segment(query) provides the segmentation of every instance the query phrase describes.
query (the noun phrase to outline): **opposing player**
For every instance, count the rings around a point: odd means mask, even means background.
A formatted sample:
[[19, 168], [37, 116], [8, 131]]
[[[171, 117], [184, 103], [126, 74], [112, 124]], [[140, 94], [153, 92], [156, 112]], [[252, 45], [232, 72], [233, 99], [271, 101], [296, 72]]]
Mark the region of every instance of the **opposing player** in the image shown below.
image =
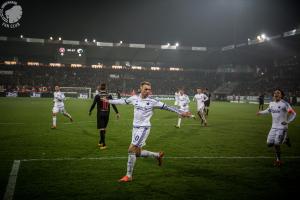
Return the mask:
[[204, 94], [202, 89], [200, 88], [197, 89], [197, 93], [194, 97], [193, 100], [196, 100], [197, 108], [197, 113], [201, 120], [201, 126], [204, 122], [204, 126], [207, 126], [207, 123], [205, 109], [205, 102], [208, 101], [209, 98]]
[[142, 82], [140, 85], [140, 89], [141, 91], [139, 95], [135, 95], [130, 97], [126, 99], [108, 100], [109, 103], [114, 104], [130, 104], [134, 106], [134, 114], [132, 135], [132, 139], [128, 151], [127, 174], [118, 181], [121, 182], [127, 182], [132, 181], [132, 177], [134, 166], [136, 161], [136, 157], [150, 157], [158, 159], [158, 165], [161, 166], [163, 157], [165, 152], [153, 152], [142, 149], [150, 132], [151, 126], [150, 120], [153, 114], [153, 109], [157, 108], [160, 109], [174, 112], [184, 117], [190, 116], [190, 113], [181, 111], [174, 107], [170, 107], [162, 102], [156, 100], [150, 97], [149, 96], [151, 92], [151, 84], [148, 82]]
[[211, 98], [211, 93], [210, 93], [208, 88], [205, 88], [204, 94], [209, 98], [204, 102], [205, 108], [206, 119], [208, 116], [209, 110]]
[[73, 122], [73, 120], [70, 114], [66, 112], [65, 108], [64, 107], [64, 101], [65, 97], [63, 93], [60, 91], [60, 87], [59, 86], [55, 86], [54, 98], [53, 103], [54, 101], [54, 105], [52, 111], [52, 129], [56, 129], [57, 114], [60, 112], [61, 113], [66, 117], [70, 119], [71, 122]]
[[[106, 101], [103, 100], [106, 99], [112, 99], [111, 95], [107, 93], [106, 88], [106, 84], [102, 83], [98, 89], [99, 92], [94, 98], [93, 104], [91, 106], [89, 111], [89, 115], [91, 115], [94, 108], [97, 103], [97, 127], [99, 130], [99, 140], [98, 147], [102, 150], [107, 148], [105, 140], [106, 135], [106, 131], [107, 125], [109, 121], [110, 108], [110, 104]], [[117, 107], [114, 105], [112, 105], [118, 119], [120, 116]]]
[[259, 110], [263, 110], [264, 108], [263, 109], [264, 105], [264, 94], [262, 94], [258, 97], [259, 105]]
[[[180, 89], [182, 90], [179, 90], [178, 102], [179, 110], [183, 112], [190, 112], [189, 109], [189, 105], [190, 101], [188, 96], [185, 93], [184, 95], [184, 90]], [[177, 125], [174, 127], [179, 128], [180, 128], [182, 119], [182, 117], [180, 114], [178, 117]], [[190, 117], [195, 119], [195, 117], [196, 116], [192, 115]]]
[[274, 97], [274, 101], [269, 103], [269, 107], [265, 110], [257, 112], [257, 115], [259, 115], [271, 113], [272, 117], [272, 126], [267, 138], [267, 143], [268, 147], [272, 147], [274, 148], [276, 160], [274, 162], [274, 166], [281, 166], [282, 164], [281, 157], [281, 152], [280, 145], [284, 143], [288, 143], [286, 144], [289, 145], [289, 140], [287, 136], [288, 124], [294, 120], [296, 116], [295, 112], [292, 108], [287, 102], [283, 100], [284, 94], [282, 90], [280, 89], [275, 89], [273, 96]]

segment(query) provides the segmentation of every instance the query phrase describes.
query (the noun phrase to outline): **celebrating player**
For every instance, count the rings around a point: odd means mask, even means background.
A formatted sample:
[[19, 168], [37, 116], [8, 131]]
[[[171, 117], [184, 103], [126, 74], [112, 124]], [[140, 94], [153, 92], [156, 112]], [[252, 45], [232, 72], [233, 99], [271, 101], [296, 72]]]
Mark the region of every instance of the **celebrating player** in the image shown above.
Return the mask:
[[[109, 119], [110, 108], [110, 104], [106, 101], [103, 100], [106, 99], [112, 99], [112, 96], [107, 93], [106, 89], [106, 85], [107, 84], [103, 83], [98, 88], [99, 93], [94, 97], [94, 100], [92, 106], [90, 107], [89, 114], [90, 115], [92, 114], [92, 110], [93, 110], [96, 104], [97, 104], [97, 127], [100, 131], [99, 132], [99, 140], [98, 147], [102, 150], [107, 148], [105, 141], [106, 129]], [[118, 119], [120, 116], [118, 112], [117, 107], [114, 105], [112, 105], [115, 112], [117, 116]]]
[[205, 102], [208, 101], [209, 98], [203, 93], [202, 89], [198, 88], [200, 89], [197, 89], [197, 93], [194, 97], [193, 100], [196, 100], [197, 108], [197, 113], [199, 116], [201, 120], [201, 126], [204, 122], [204, 126], [207, 126], [207, 123], [205, 109]]
[[[188, 96], [185, 93], [184, 95], [184, 90], [180, 89], [182, 90], [179, 90], [178, 102], [179, 110], [183, 112], [189, 112], [189, 105], [190, 101]], [[178, 117], [178, 121], [176, 126], [174, 127], [179, 128], [180, 128], [181, 124], [182, 117], [180, 114]], [[190, 115], [190, 117], [195, 119], [195, 116], [194, 115]]]
[[53, 121], [51, 129], [56, 129], [56, 123], [57, 119], [56, 117], [59, 112], [63, 114], [65, 116], [70, 119], [71, 123], [73, 120], [70, 114], [66, 112], [65, 108], [64, 107], [64, 102], [63, 102], [65, 98], [64, 94], [60, 91], [60, 87], [59, 86], [55, 86], [54, 98], [53, 103], [54, 101], [54, 105], [52, 111], [52, 117]]
[[270, 102], [269, 106], [266, 110], [257, 112], [257, 115], [266, 114], [271, 113], [272, 117], [272, 126], [267, 138], [267, 143], [268, 147], [274, 147], [274, 148], [276, 159], [274, 162], [274, 166], [278, 166], [278, 167], [282, 165], [281, 157], [280, 156], [281, 152], [280, 145], [283, 143], [287, 143], [288, 146], [289, 144], [289, 140], [287, 137], [288, 124], [294, 120], [296, 116], [295, 112], [292, 108], [287, 102], [283, 100], [284, 94], [282, 90], [278, 89], [276, 89], [273, 94], [274, 100], [273, 102]]
[[152, 157], [157, 159], [159, 166], [161, 166], [164, 153], [162, 152], [153, 152], [141, 149], [145, 144], [146, 139], [149, 135], [151, 127], [150, 120], [153, 114], [153, 109], [157, 108], [170, 111], [175, 112], [184, 117], [192, 115], [188, 112], [181, 111], [176, 108], [167, 106], [167, 105], [148, 96], [151, 94], [151, 84], [148, 82], [142, 82], [140, 85], [140, 89], [141, 91], [139, 95], [135, 95], [130, 97], [126, 99], [108, 100], [109, 103], [114, 104], [132, 104], [134, 107], [134, 114], [132, 136], [132, 140], [128, 150], [128, 154], [127, 173], [124, 177], [119, 180], [119, 182], [127, 182], [132, 181], [132, 177], [134, 166], [136, 161], [136, 157]]

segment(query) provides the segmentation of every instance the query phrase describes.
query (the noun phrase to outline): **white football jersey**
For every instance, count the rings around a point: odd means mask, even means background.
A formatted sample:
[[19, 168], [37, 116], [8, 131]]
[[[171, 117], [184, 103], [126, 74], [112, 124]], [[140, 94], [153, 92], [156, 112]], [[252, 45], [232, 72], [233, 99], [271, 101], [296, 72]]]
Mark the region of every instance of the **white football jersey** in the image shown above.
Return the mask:
[[134, 113], [133, 126], [136, 127], [140, 127], [144, 126], [147, 127], [151, 126], [150, 120], [153, 114], [153, 109], [156, 108], [163, 108], [165, 104], [150, 97], [149, 97], [142, 99], [139, 95], [135, 95], [125, 99], [123, 99], [109, 100], [109, 103], [114, 104], [132, 104], [134, 107]]
[[[270, 113], [271, 113], [272, 117], [272, 128], [282, 129], [286, 129], [288, 126], [287, 124], [285, 125], [280, 124], [283, 122], [287, 122], [288, 114], [292, 109], [290, 105], [290, 104], [283, 100], [277, 102], [276, 101], [270, 102], [269, 107], [265, 110]], [[263, 113], [265, 111], [259, 111]]]
[[59, 92], [54, 92], [54, 101], [53, 99], [54, 103], [54, 106], [57, 107], [64, 107], [64, 102], [63, 102], [65, 98], [64, 94], [62, 92], [58, 91]]
[[197, 108], [201, 108], [205, 107], [205, 106], [204, 102], [208, 100], [208, 97], [203, 93], [199, 94], [197, 94], [194, 96], [194, 100], [195, 99], [197, 104]]
[[187, 107], [187, 109], [189, 105], [188, 105], [190, 102], [189, 97], [185, 94], [181, 95], [179, 95], [178, 100], [178, 105], [182, 108], [183, 108]]

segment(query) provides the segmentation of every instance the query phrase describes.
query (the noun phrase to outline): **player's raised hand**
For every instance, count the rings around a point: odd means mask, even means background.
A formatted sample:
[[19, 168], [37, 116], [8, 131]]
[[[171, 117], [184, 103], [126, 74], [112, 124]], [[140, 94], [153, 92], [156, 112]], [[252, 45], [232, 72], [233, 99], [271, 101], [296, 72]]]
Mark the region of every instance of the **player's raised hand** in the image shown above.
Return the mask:
[[256, 114], [258, 117], [260, 114], [259, 110]]
[[109, 103], [109, 99], [108, 99], [105, 97], [100, 100], [104, 101], [102, 102]]

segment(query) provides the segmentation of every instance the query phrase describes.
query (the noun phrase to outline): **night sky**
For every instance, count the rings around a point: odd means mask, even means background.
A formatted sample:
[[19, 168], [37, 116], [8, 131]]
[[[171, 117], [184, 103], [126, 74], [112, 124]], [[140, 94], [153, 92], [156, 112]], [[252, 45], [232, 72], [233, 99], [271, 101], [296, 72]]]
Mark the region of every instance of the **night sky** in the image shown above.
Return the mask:
[[[22, 34], [26, 37], [45, 38], [62, 36], [63, 39], [76, 40], [93, 39], [94, 37], [98, 41], [113, 42], [136, 43], [157, 44], [174, 43], [178, 41], [181, 45], [188, 46], [222, 46], [235, 43], [244, 42], [249, 38], [254, 38], [259, 34], [263, 32], [269, 35], [274, 35], [300, 27], [300, 7], [298, 1], [284, 0], [166, 0], [103, 0], [93, 1], [85, 0], [81, 1], [69, 0], [16, 0], [22, 7], [23, 13], [20, 23], [20, 27], [13, 29], [5, 28], [1, 26], [0, 31], [0, 35], [9, 36], [18, 36]], [[1, 5], [7, 0], [1, 0]]]

